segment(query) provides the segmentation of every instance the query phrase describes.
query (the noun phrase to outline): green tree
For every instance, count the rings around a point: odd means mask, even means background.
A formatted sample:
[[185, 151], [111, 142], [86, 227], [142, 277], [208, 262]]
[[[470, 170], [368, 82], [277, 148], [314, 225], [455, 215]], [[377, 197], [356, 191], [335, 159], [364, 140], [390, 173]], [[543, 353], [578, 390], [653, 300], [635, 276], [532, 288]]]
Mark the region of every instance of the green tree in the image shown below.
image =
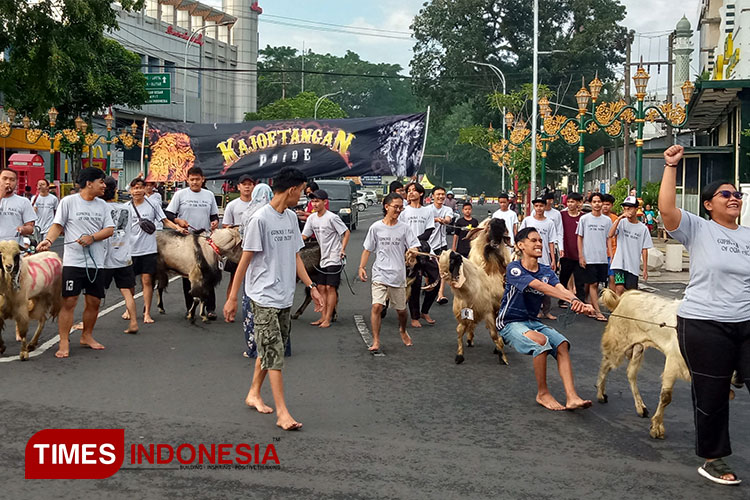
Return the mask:
[[[319, 98], [317, 95], [311, 92], [303, 92], [292, 98], [278, 100], [263, 107], [257, 113], [245, 113], [244, 121], [267, 120], [275, 120], [305, 118], [313, 118], [315, 115], [315, 105]], [[336, 103], [328, 99], [323, 99], [318, 106], [317, 115], [318, 119], [325, 119], [346, 118], [347, 116], [343, 109]]]
[[[425, 109], [412, 94], [410, 80], [401, 75], [402, 67], [396, 64], [374, 63], [362, 60], [356, 53], [349, 51], [342, 57], [326, 54], [318, 54], [306, 50], [304, 58], [304, 90], [320, 95], [342, 91], [333, 98], [350, 117], [359, 117], [414, 113]], [[302, 53], [291, 47], [267, 47], [259, 52], [258, 105], [259, 109], [285, 96], [294, 96], [302, 91]]]
[[[0, 0], [0, 52], [7, 51], [10, 57], [0, 62], [0, 90], [4, 94], [6, 106], [13, 107], [35, 120], [45, 123], [47, 110], [54, 106], [59, 111], [58, 126], [71, 126], [74, 118], [80, 114], [86, 118], [110, 105], [123, 105], [136, 108], [146, 102], [145, 78], [140, 71], [140, 59], [116, 42], [104, 37], [104, 32], [117, 29], [117, 15], [109, 0], [42, 0], [35, 2]], [[141, 9], [145, 0], [120, 0], [119, 3], [124, 10]]]

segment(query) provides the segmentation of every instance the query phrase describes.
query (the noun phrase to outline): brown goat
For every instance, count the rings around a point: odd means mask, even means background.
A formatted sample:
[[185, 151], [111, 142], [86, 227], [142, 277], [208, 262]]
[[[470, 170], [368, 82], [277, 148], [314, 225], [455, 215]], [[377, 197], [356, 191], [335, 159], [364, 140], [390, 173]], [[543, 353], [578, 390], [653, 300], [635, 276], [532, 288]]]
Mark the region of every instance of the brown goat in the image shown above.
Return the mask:
[[[16, 241], [2, 241], [0, 245], [0, 258], [2, 262], [0, 281], [0, 334], [1, 334], [5, 320], [12, 319], [16, 324], [16, 331], [22, 342], [19, 357], [23, 362], [29, 358], [29, 352], [36, 348], [40, 334], [48, 319], [57, 317], [62, 304], [61, 284], [62, 280], [62, 261], [56, 253], [48, 252], [22, 257], [20, 247]], [[30, 320], [38, 321], [38, 325], [30, 343], [26, 340]], [[0, 355], [6, 350], [0, 335]]]
[[162, 295], [168, 284], [169, 273], [174, 273], [189, 279], [191, 284], [190, 294], [194, 297], [193, 304], [188, 312], [187, 317], [191, 322], [195, 322], [196, 310], [201, 304], [201, 317], [204, 322], [208, 321], [205, 303], [209, 292], [222, 280], [218, 262], [224, 257], [233, 262], [239, 262], [242, 254], [242, 239], [237, 228], [214, 229], [210, 237], [194, 234], [183, 235], [175, 231], [165, 230], [157, 233], [157, 270], [155, 278], [158, 295], [158, 308], [161, 314], [165, 313]]
[[[467, 237], [473, 238], [468, 261], [455, 252], [442, 252], [439, 261], [440, 276], [449, 283], [453, 292], [453, 312], [457, 322], [457, 353], [455, 359], [456, 365], [464, 362], [463, 336], [467, 335], [467, 346], [472, 347], [475, 327], [479, 322], [484, 321], [496, 346], [494, 352], [499, 355], [502, 362], [508, 364], [507, 358], [504, 352], [504, 344], [496, 329], [495, 318], [500, 307], [504, 290], [505, 270], [512, 257], [506, 243], [506, 227], [503, 219], [489, 219], [482, 222], [479, 227], [471, 231]], [[467, 317], [463, 310], [471, 310], [472, 317]]]

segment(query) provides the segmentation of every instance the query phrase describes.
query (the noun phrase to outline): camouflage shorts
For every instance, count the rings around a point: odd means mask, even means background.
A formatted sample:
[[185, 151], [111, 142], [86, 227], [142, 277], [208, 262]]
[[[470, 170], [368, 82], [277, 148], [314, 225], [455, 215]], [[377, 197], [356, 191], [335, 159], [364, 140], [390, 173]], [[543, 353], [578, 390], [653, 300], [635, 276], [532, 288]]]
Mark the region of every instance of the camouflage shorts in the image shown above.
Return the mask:
[[282, 370], [284, 362], [284, 347], [289, 338], [291, 326], [291, 308], [280, 309], [261, 306], [252, 301], [252, 307], [258, 356], [261, 361], [261, 369], [266, 370]]

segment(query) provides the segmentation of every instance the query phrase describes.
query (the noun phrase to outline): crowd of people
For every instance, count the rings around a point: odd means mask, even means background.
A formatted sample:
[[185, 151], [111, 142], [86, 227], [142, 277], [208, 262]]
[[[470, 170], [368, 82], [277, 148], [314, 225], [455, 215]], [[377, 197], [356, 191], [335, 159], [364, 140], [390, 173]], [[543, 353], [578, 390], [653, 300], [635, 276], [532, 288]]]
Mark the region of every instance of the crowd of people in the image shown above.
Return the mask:
[[[568, 338], [541, 319], [556, 320], [550, 309], [553, 297], [561, 308], [607, 322], [598, 304], [599, 288], [607, 285], [619, 294], [638, 288], [639, 278], [648, 279], [648, 252], [658, 220], [655, 211], [631, 194], [620, 203], [621, 215], [614, 214], [614, 197], [607, 193], [567, 193], [561, 212], [554, 208], [554, 195], [548, 194], [532, 200], [533, 214], [520, 220], [507, 193], [500, 194], [494, 218], [503, 219], [518, 258], [507, 265], [504, 293], [495, 324], [505, 343], [532, 357], [537, 387], [536, 402], [550, 410], [576, 410], [592, 406], [576, 393]], [[112, 280], [125, 299], [129, 335], [139, 330], [133, 293], [138, 275], [144, 290], [143, 322], [150, 323], [157, 250], [156, 224], [185, 234], [213, 231], [220, 223], [214, 194], [204, 188], [205, 177], [199, 167], [188, 170], [188, 188], [177, 191], [164, 211], [160, 195], [140, 177], [129, 183], [131, 202], [115, 202], [117, 182], [95, 167], [81, 170], [78, 193], [58, 201], [45, 179], [38, 182], [36, 195], [30, 198], [16, 195], [17, 175], [9, 169], [0, 171], [0, 239], [20, 239], [33, 233], [36, 225], [44, 236], [36, 251], [46, 251], [64, 233], [62, 307], [58, 320], [60, 341], [56, 357], [69, 357], [74, 308], [82, 292], [85, 298], [80, 345], [98, 350], [106, 348], [93, 337], [100, 302]], [[261, 399], [261, 389], [266, 378], [270, 380], [278, 427], [289, 431], [303, 427], [286, 406], [282, 370], [290, 349], [291, 309], [297, 279], [306, 287], [321, 317], [311, 324], [321, 328], [330, 327], [351, 232], [336, 214], [328, 210], [328, 195], [296, 168], [283, 168], [268, 186], [244, 175], [235, 183], [240, 196], [226, 207], [222, 226], [238, 228], [242, 236], [242, 258], [224, 269], [230, 276], [223, 312], [226, 322], [234, 322], [241, 296], [243, 328], [248, 346], [246, 356], [256, 358], [246, 404], [263, 414], [275, 411]], [[750, 261], [750, 230], [737, 224], [744, 197], [731, 182], [716, 182], [706, 186], [700, 198], [708, 220], [678, 209], [675, 203], [675, 168], [683, 153], [681, 146], [671, 146], [664, 154], [666, 163], [659, 198], [659, 215], [666, 230], [689, 250], [691, 277], [677, 318], [679, 345], [691, 374], [696, 433], [696, 453], [705, 460], [699, 474], [721, 484], [739, 484], [739, 479], [723, 459], [731, 453], [728, 426], [728, 385], [735, 370], [746, 383], [750, 368], [750, 300], [747, 272]], [[458, 203], [442, 186], [429, 192], [432, 204], [424, 205], [426, 191], [416, 180], [405, 185], [395, 181], [383, 199], [383, 217], [368, 228], [359, 262], [358, 278], [371, 282], [372, 351], [380, 351], [383, 310], [391, 305], [396, 310], [400, 336], [405, 347], [414, 345], [407, 329], [436, 324], [429, 312], [434, 303], [448, 303], [434, 258], [421, 259], [409, 297], [406, 292], [406, 260], [417, 255], [436, 257], [449, 249], [467, 257], [470, 249], [466, 234], [479, 225], [470, 202]], [[563, 405], [548, 391], [547, 356], [554, 356], [566, 394]], [[320, 259], [314, 275], [309, 275], [298, 253], [311, 238], [320, 246]], [[208, 319], [216, 319], [216, 296], [207, 299]], [[307, 209], [295, 214], [302, 192], [310, 199]], [[187, 308], [192, 304], [189, 280], [182, 280]], [[367, 267], [371, 256], [375, 258], [369, 273]]]

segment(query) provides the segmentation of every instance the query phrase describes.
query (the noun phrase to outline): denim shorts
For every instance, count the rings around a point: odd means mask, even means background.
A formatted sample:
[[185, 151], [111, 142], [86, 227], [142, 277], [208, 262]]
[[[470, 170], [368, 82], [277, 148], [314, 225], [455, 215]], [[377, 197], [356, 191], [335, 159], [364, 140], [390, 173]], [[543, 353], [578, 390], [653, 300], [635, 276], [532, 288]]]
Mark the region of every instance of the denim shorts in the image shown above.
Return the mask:
[[[538, 321], [531, 320], [508, 323], [499, 333], [502, 337], [504, 342], [510, 345], [518, 352], [522, 354], [530, 354], [535, 357], [549, 351], [556, 359], [557, 353], [557, 347], [563, 342], [569, 342], [564, 336], [554, 329]], [[544, 345], [540, 345], [523, 334], [531, 330], [536, 331], [546, 336], [547, 340]]]

